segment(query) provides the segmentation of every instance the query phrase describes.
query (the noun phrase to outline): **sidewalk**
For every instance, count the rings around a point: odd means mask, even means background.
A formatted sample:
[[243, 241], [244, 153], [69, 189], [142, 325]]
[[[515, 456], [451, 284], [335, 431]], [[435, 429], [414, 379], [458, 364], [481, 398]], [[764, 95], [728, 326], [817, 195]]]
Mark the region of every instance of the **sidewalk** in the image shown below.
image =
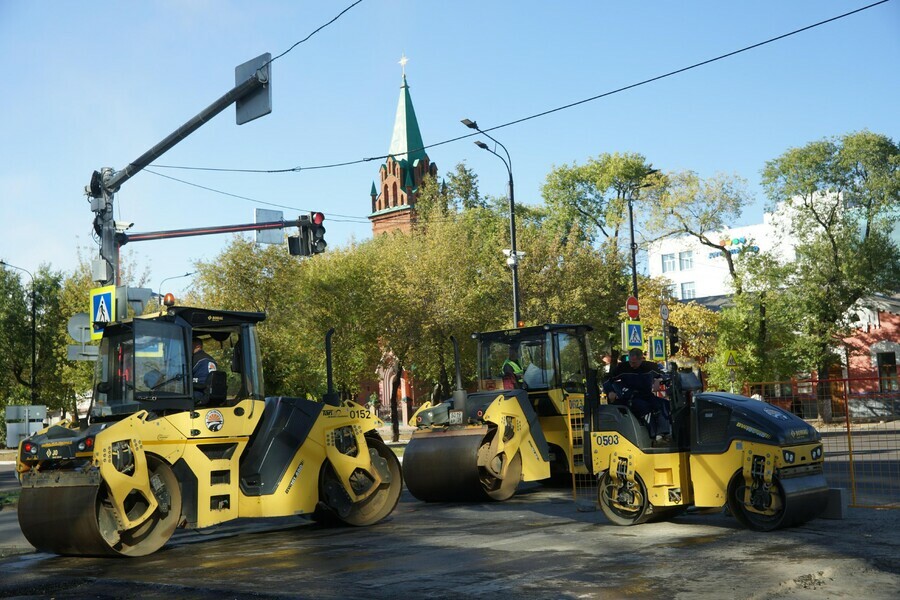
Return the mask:
[[[395, 443], [405, 445], [409, 440], [412, 434], [416, 429], [402, 423], [399, 428], [399, 441]], [[393, 436], [392, 425], [388, 423], [382, 427], [378, 428], [377, 431], [383, 440], [389, 445], [396, 444], [392, 442]]]

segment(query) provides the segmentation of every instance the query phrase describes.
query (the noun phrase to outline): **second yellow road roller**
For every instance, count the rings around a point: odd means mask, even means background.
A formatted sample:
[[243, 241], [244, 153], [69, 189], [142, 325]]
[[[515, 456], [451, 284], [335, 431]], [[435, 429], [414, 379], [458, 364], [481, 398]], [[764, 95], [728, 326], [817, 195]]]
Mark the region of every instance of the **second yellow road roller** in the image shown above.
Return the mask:
[[596, 403], [595, 370], [590, 367], [587, 333], [592, 329], [586, 325], [547, 324], [536, 326], [474, 334], [478, 348], [477, 376], [478, 392], [468, 394], [463, 390], [456, 343], [456, 390], [451, 398], [437, 404], [426, 403], [411, 417], [410, 424], [416, 427], [404, 454], [403, 469], [406, 486], [417, 499], [431, 502], [450, 501], [506, 500], [513, 495], [520, 481], [545, 480], [553, 475], [571, 478], [572, 473], [588, 474], [584, 464], [582, 419], [585, 396], [593, 394]]

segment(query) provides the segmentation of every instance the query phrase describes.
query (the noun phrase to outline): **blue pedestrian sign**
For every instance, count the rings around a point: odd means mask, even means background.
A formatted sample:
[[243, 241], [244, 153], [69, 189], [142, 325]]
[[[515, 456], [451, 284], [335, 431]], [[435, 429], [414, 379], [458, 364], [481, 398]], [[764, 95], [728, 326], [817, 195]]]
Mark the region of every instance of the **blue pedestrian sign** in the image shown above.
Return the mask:
[[107, 286], [105, 287], [92, 289], [90, 294], [91, 302], [91, 339], [96, 340], [101, 339], [105, 326], [114, 319], [115, 311], [115, 286]]
[[622, 346], [624, 351], [627, 351], [633, 348], [638, 348], [643, 349], [644, 343], [644, 339], [641, 321], [635, 321], [627, 320], [623, 322], [622, 332], [623, 334]]
[[665, 360], [664, 338], [658, 336], [651, 336], [651, 349], [650, 356], [651, 360], [656, 361]]

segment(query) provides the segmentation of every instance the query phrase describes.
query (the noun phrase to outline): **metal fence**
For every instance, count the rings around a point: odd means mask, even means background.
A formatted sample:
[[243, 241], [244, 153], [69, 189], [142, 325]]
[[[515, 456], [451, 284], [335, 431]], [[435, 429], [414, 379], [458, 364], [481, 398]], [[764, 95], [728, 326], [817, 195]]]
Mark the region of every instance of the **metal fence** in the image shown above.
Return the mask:
[[849, 489], [851, 506], [870, 508], [900, 508], [900, 394], [894, 379], [863, 378], [856, 379], [837, 378], [824, 380], [809, 380], [795, 379], [787, 381], [745, 383], [743, 393], [777, 405], [812, 423], [822, 434], [825, 457], [825, 473], [830, 487]]

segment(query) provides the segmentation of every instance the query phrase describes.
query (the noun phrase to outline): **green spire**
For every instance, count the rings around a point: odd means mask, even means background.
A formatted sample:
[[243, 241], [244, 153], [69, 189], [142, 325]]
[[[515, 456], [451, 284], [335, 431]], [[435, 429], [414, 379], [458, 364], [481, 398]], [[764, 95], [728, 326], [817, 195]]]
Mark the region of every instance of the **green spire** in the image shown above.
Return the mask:
[[374, 181], [372, 183], [370, 195], [373, 196], [377, 196], [378, 193]]
[[409, 91], [405, 73], [402, 80], [401, 93], [398, 104], [389, 154], [394, 156], [399, 161], [407, 161], [410, 165], [416, 160], [425, 158], [427, 155], [423, 148], [423, 143]]

